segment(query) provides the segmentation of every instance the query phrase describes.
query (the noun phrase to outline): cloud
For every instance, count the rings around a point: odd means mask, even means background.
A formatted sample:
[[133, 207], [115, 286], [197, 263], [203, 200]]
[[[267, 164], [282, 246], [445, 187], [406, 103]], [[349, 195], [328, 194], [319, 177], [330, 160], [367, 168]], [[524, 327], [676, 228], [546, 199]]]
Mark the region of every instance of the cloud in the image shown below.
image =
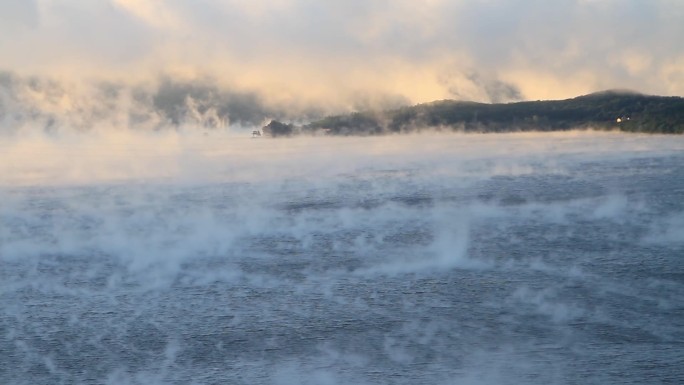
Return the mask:
[[181, 1], [81, 0], [10, 1], [0, 5], [0, 52], [4, 70], [24, 76], [40, 75], [60, 79], [135, 82], [157, 81], [159, 74], [189, 81], [211, 78], [217, 88], [235, 93], [254, 92], [268, 107], [311, 107], [342, 112], [384, 103], [415, 103], [447, 98], [500, 102], [528, 99], [563, 98], [607, 88], [630, 88], [654, 94], [684, 94], [681, 65], [684, 41], [675, 37], [684, 35], [684, 4], [671, 0], [620, 2], [612, 0], [563, 0], [555, 2], [426, 0], [422, 1], [342, 1], [314, 2], [303, 0], [252, 1], [216, 0]]
[[[218, 86], [215, 78], [196, 78], [191, 81], [164, 75], [142, 83], [129, 83], [122, 81], [74, 82], [45, 77], [25, 77], [9, 72], [0, 72], [0, 133], [15, 133], [25, 131], [100, 131], [110, 129], [133, 129], [153, 131], [165, 128], [183, 129], [187, 128], [218, 129], [227, 129], [231, 127], [261, 127], [267, 119], [294, 120], [312, 118], [323, 115], [325, 111], [302, 105], [280, 105], [268, 100], [255, 90], [241, 90]], [[402, 100], [365, 100], [366, 104], [401, 104]], [[359, 103], [364, 103], [364, 98], [359, 98]]]
[[28, 0], [6, 0], [0, 3], [0, 18], [3, 22], [3, 29], [13, 31], [20, 29], [35, 27], [37, 23], [38, 10], [35, 2]]
[[159, 2], [143, 0], [113, 0], [113, 4], [134, 17], [140, 19], [143, 23], [155, 28], [161, 29], [178, 28], [182, 28], [183, 24], [182, 17], [176, 13], [171, 9], [164, 7], [164, 4]]

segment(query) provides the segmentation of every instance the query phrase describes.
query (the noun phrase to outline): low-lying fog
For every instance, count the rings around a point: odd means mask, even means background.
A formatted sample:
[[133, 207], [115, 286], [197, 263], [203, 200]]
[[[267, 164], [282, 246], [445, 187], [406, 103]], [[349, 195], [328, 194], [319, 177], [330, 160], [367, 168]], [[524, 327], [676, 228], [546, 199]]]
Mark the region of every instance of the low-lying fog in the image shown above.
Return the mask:
[[684, 137], [577, 131], [555, 133], [474, 134], [436, 133], [374, 137], [342, 137], [250, 138], [233, 134], [141, 133], [123, 131], [116, 133], [20, 135], [0, 138], [0, 382], [7, 384], [200, 384], [223, 383], [268, 384], [381, 384], [385, 383], [468, 384], [675, 383], [684, 379], [682, 360], [684, 277]]

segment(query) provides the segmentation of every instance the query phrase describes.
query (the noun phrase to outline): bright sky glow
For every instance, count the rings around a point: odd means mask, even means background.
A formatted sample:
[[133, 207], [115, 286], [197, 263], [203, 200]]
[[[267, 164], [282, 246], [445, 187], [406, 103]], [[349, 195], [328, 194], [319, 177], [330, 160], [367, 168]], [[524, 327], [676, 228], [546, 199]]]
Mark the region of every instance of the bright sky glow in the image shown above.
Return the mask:
[[0, 70], [21, 76], [45, 76], [53, 79], [131, 82], [153, 82], [162, 75], [186, 79], [210, 79], [228, 89], [253, 92], [274, 105], [318, 105], [340, 110], [358, 106], [418, 103], [444, 98], [497, 102], [571, 97], [603, 89], [622, 88], [663, 95], [684, 95], [684, 2], [677, 0], [560, 0], [556, 1], [486, 0], [334, 0], [326, 1], [292, 0], [3, 0], [0, 4]]

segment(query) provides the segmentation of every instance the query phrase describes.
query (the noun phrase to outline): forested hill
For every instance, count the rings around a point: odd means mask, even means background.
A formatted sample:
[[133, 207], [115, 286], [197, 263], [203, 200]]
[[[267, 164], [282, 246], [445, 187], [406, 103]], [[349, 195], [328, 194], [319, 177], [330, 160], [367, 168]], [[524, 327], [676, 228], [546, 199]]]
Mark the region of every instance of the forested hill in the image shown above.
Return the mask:
[[[401, 132], [411, 132], [426, 129], [441, 129], [474, 132], [549, 131], [565, 130], [581, 128], [612, 129], [633, 132], [684, 134], [684, 98], [676, 97], [650, 96], [626, 91], [605, 91], [565, 100], [532, 101], [502, 104], [491, 104], [446, 100], [381, 112], [371, 111], [328, 117], [301, 127], [285, 125], [284, 134], [300, 131], [304, 133], [322, 131], [335, 135], [372, 135]], [[273, 134], [278, 135], [277, 129]]]

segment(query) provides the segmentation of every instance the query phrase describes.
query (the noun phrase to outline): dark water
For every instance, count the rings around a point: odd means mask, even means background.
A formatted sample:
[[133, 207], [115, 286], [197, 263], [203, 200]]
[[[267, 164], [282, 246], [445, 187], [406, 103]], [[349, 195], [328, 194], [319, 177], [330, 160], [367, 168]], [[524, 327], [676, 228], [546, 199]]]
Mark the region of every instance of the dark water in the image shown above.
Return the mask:
[[[684, 384], [684, 154], [636, 151], [620, 157], [584, 156], [568, 151], [525, 160], [525, 172], [492, 172], [486, 157], [445, 164], [438, 170], [416, 158], [402, 162], [382, 162], [324, 176], [272, 177], [260, 182], [214, 182], [187, 184], [167, 182], [4, 187], [0, 196], [0, 384]], [[469, 171], [458, 175], [439, 172], [453, 167]], [[562, 166], [547, 168], [549, 158]]]

